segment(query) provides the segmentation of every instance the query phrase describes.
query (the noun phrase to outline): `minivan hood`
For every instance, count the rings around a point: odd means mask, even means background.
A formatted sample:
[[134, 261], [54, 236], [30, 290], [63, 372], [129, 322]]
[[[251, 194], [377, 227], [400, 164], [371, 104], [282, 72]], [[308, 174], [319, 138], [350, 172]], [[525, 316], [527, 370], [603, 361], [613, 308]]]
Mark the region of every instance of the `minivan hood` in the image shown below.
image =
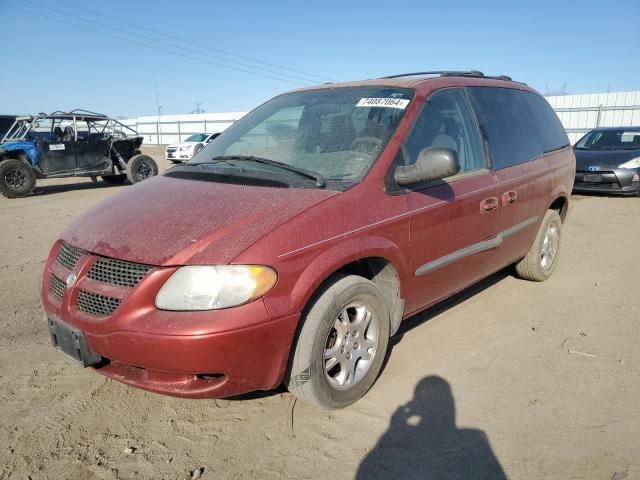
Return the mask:
[[152, 265], [209, 264], [226, 264], [262, 237], [288, 220], [326, 199], [338, 194], [334, 191], [310, 189], [293, 189], [249, 186], [172, 178], [159, 176], [128, 187], [80, 215], [62, 234], [62, 239], [74, 246], [99, 255]]
[[612, 168], [616, 168], [621, 164], [632, 159], [640, 156], [640, 149], [628, 150], [584, 150], [574, 149], [576, 160], [576, 166], [577, 170], [586, 171], [590, 166]]

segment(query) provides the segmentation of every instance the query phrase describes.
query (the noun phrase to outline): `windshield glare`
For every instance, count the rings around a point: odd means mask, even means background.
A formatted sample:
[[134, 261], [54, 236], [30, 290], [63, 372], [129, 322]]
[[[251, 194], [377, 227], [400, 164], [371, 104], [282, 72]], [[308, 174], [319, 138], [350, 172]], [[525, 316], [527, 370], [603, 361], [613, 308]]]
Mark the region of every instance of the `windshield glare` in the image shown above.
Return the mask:
[[[384, 87], [356, 87], [296, 92], [277, 97], [254, 110], [232, 126], [195, 156], [189, 163], [196, 164], [215, 162], [215, 157], [232, 156], [249, 156], [265, 158], [310, 171], [319, 173], [328, 181], [354, 182], [360, 179], [377, 158], [395, 130], [413, 96], [413, 90]], [[243, 168], [274, 171], [274, 167], [255, 163], [242, 164]]]
[[615, 130], [595, 130], [588, 133], [576, 143], [575, 148], [590, 150], [608, 150], [631, 149], [640, 149], [640, 130], [636, 131], [632, 131], [623, 129], [617, 129]]
[[193, 134], [186, 139], [185, 142], [201, 142], [205, 141], [208, 135], [206, 134]]

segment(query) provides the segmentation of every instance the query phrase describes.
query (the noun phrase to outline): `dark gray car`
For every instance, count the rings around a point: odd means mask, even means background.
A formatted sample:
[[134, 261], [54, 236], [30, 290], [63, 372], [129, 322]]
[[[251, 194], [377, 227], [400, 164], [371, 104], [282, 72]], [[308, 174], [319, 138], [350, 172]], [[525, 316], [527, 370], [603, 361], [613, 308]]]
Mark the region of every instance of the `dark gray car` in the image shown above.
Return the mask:
[[614, 128], [600, 128], [590, 131], [575, 144], [574, 148], [576, 160], [576, 174], [573, 192], [596, 192], [627, 195], [640, 195], [640, 127], [616, 127]]

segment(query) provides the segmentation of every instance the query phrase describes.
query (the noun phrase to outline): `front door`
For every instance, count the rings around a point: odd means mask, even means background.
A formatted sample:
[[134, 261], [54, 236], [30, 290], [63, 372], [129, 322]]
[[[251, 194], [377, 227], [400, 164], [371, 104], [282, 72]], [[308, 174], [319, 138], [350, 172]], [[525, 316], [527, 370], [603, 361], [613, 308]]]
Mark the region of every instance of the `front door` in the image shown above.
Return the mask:
[[407, 313], [413, 312], [465, 287], [491, 273], [499, 216], [498, 181], [485, 162], [485, 154], [475, 118], [463, 89], [445, 89], [432, 94], [426, 101], [403, 147], [404, 159], [408, 165], [416, 162], [419, 152], [424, 148], [434, 147], [451, 149], [457, 153], [461, 167], [459, 174], [449, 178], [414, 188], [406, 194], [411, 212], [411, 261], [413, 277], [413, 304], [407, 306]]
[[39, 166], [43, 173], [48, 175], [52, 175], [69, 172], [76, 170], [76, 144], [75, 140], [68, 141], [56, 140], [44, 140], [39, 144], [40, 150]]
[[40, 153], [38, 164], [43, 174], [48, 175], [66, 174], [76, 170], [76, 140], [73, 120], [46, 119], [38, 123], [36, 128], [40, 133], [37, 145]]

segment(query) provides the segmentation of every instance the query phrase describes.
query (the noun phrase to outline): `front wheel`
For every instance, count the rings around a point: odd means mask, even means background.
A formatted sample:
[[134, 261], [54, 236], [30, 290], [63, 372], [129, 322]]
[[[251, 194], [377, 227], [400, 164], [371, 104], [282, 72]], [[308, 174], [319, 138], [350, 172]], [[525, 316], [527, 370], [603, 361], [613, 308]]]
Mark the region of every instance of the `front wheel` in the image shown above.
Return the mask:
[[34, 172], [30, 165], [23, 159], [7, 159], [0, 161], [0, 193], [7, 198], [16, 198], [25, 197], [31, 194], [35, 186], [36, 181]]
[[194, 148], [192, 156], [192, 158], [203, 149], [203, 145], [201, 144], [197, 144]]
[[155, 161], [150, 157], [139, 153], [128, 160], [126, 168], [126, 175], [129, 181], [133, 184], [154, 176], [158, 174], [158, 167]]
[[559, 254], [561, 236], [562, 222], [558, 212], [552, 210], [548, 210], [545, 215], [533, 244], [526, 256], [515, 265], [516, 272], [520, 278], [533, 281], [543, 281], [549, 278], [555, 269], [557, 265]]
[[390, 332], [388, 308], [383, 300], [383, 295], [373, 282], [355, 275], [341, 275], [335, 277], [319, 294], [302, 320], [302, 326], [293, 351], [291, 362], [285, 381], [290, 392], [298, 397], [325, 409], [343, 408], [356, 402], [371, 388], [380, 372], [388, 346]]

